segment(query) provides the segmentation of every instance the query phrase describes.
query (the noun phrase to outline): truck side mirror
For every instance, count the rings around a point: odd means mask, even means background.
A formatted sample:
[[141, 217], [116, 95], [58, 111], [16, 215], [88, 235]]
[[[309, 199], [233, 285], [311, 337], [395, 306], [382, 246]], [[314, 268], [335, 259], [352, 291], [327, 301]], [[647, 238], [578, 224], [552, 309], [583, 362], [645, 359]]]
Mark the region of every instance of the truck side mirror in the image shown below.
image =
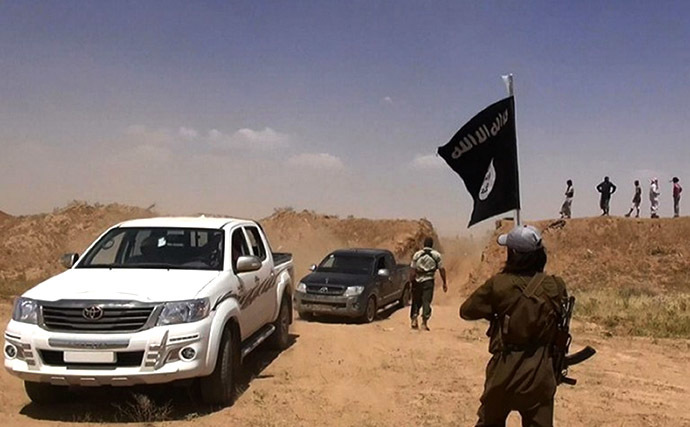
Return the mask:
[[250, 272], [258, 270], [261, 268], [261, 261], [258, 257], [254, 256], [240, 256], [237, 261], [236, 269], [238, 273]]
[[313, 270], [314, 272], [317, 268], [316, 264], [312, 264], [309, 268], [309, 270], [313, 272]]
[[79, 258], [79, 254], [75, 253], [68, 253], [61, 256], [60, 261], [63, 266], [68, 269], [72, 268], [75, 265]]
[[389, 277], [390, 275], [390, 270], [383, 268], [384, 269], [379, 269], [377, 273], [379, 277]]

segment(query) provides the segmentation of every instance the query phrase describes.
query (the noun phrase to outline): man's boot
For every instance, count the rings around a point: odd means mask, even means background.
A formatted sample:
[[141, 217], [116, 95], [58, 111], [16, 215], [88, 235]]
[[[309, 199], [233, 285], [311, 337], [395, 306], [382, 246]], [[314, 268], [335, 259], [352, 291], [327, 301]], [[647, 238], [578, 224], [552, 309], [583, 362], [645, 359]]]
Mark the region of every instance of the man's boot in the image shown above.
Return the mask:
[[411, 328], [414, 329], [418, 329], [418, 321], [417, 317], [415, 317], [411, 319]]
[[429, 329], [427, 322], [427, 319], [422, 319], [422, 328], [427, 331], [430, 331], [430, 327]]

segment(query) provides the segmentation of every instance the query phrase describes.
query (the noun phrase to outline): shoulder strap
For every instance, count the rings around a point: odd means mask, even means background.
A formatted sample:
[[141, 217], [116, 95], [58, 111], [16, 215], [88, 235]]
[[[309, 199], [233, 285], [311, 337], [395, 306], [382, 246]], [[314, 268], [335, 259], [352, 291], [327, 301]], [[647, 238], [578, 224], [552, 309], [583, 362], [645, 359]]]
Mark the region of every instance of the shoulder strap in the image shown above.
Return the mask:
[[536, 291], [541, 285], [546, 275], [543, 273], [537, 273], [530, 281], [526, 288], [524, 288], [523, 292], [525, 296], [530, 297], [534, 296]]
[[428, 248], [424, 248], [423, 250], [425, 254], [432, 258], [432, 259], [434, 262], [434, 269], [437, 270], [438, 268], [438, 262], [434, 256], [433, 255], [433, 250]]

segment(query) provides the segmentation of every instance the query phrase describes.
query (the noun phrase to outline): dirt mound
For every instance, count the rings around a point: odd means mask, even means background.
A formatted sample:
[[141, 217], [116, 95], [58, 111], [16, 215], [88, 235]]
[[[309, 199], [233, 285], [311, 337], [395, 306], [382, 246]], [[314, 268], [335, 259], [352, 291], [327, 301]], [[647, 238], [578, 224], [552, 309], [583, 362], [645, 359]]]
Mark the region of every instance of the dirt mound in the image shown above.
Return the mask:
[[12, 216], [0, 210], [0, 222], [4, 222], [2, 221], [12, 218]]
[[[570, 293], [576, 297], [575, 317], [588, 322], [593, 322], [615, 334], [690, 338], [690, 266], [690, 244], [685, 236], [690, 235], [690, 217], [672, 219], [589, 218], [538, 222], [534, 224], [542, 230], [548, 256], [547, 273], [560, 275], [565, 279]], [[501, 222], [483, 253], [479, 264], [470, 275], [463, 293], [468, 293], [501, 268], [505, 258], [505, 249], [495, 244], [495, 236], [511, 229], [513, 222]]]
[[438, 242], [438, 238], [431, 223], [425, 219], [417, 220], [384, 219], [375, 220], [349, 217], [345, 218], [329, 215], [323, 215], [308, 211], [297, 212], [290, 209], [283, 209], [260, 221], [271, 240], [274, 251], [288, 251], [293, 253], [296, 269], [296, 275], [300, 277], [308, 272], [308, 266], [319, 261], [329, 252], [335, 249], [360, 247], [389, 249], [393, 252], [400, 262], [408, 262], [415, 250], [420, 247], [424, 237], [431, 235]]
[[27, 216], [10, 217], [0, 221], [0, 283], [15, 282], [33, 282], [63, 270], [59, 263], [59, 257], [66, 252], [82, 252], [101, 233], [111, 225], [128, 219], [154, 216], [154, 212], [144, 209], [116, 204], [103, 205], [97, 204], [92, 205], [81, 202], [74, 202], [63, 208], [57, 209], [51, 213]]
[[[549, 259], [547, 269], [549, 273], [561, 275], [572, 289], [631, 288], [646, 290], [653, 293], [676, 291], [690, 292], [690, 243], [685, 236], [690, 236], [690, 217], [659, 219], [586, 218], [563, 221], [544, 221], [534, 223], [542, 232]], [[505, 249], [495, 243], [497, 234], [508, 232], [514, 223], [504, 220], [498, 226], [494, 236], [483, 251], [480, 265], [471, 276], [470, 286], [474, 286], [499, 270], [505, 259]]]
[[[102, 231], [117, 223], [129, 219], [155, 216], [156, 212], [146, 209], [116, 204], [104, 205], [75, 202], [50, 214], [13, 217], [0, 221], [0, 284], [4, 285], [3, 293], [10, 294], [15, 286], [19, 292], [23, 286], [37, 281], [61, 271], [58, 257], [67, 252], [82, 252]], [[297, 276], [306, 274], [309, 265], [320, 261], [326, 253], [337, 248], [350, 247], [369, 247], [390, 249], [403, 262], [408, 261], [425, 236], [430, 235], [436, 238], [436, 233], [428, 220], [375, 220], [352, 218], [341, 219], [335, 216], [323, 215], [308, 211], [280, 210], [261, 221], [267, 232], [274, 250], [294, 253]]]

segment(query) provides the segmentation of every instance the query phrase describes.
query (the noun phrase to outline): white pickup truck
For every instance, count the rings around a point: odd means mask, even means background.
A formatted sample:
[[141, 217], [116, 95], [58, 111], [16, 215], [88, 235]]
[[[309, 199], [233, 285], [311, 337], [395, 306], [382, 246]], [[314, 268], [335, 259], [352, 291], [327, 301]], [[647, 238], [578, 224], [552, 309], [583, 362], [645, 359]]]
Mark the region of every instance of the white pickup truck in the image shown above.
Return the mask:
[[243, 358], [265, 340], [275, 349], [286, 349], [289, 344], [289, 327], [292, 321], [293, 264], [291, 254], [272, 253], [264, 232], [256, 222], [236, 219], [199, 217], [195, 218], [158, 218], [127, 221], [110, 228], [93, 243], [82, 256], [68, 254], [62, 259], [68, 270], [41, 283], [23, 294], [15, 303], [12, 316], [4, 335], [5, 368], [12, 374], [24, 380], [27, 394], [35, 403], [49, 403], [63, 400], [70, 386], [123, 386], [169, 382], [196, 378], [200, 380], [202, 398], [209, 404], [230, 405], [235, 397], [235, 383]]

